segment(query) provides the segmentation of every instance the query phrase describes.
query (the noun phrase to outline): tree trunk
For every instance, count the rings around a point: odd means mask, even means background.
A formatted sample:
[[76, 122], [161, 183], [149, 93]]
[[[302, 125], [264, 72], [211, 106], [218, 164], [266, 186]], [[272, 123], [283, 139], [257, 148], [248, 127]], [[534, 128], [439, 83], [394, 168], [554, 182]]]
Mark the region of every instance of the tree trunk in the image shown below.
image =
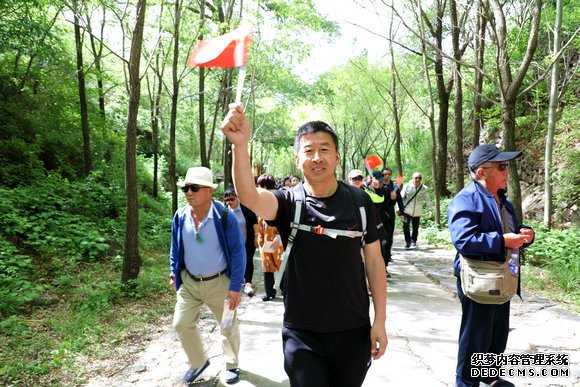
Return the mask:
[[94, 57], [94, 61], [96, 72], [97, 85], [99, 108], [99, 112], [101, 117], [105, 118], [105, 97], [103, 76], [102, 69], [102, 56], [104, 45], [103, 43], [104, 39], [104, 30], [106, 23], [106, 7], [102, 5], [102, 17], [100, 21], [100, 36], [97, 40], [92, 30], [92, 24], [89, 13], [87, 13], [87, 25], [86, 27], [89, 32], [89, 36], [91, 48]]
[[129, 63], [129, 97], [128, 116], [126, 134], [125, 165], [126, 205], [127, 205], [125, 239], [125, 251], [123, 263], [122, 282], [137, 279], [141, 264], [141, 258], [139, 254], [138, 231], [138, 200], [136, 158], [137, 123], [140, 94], [140, 63], [146, 5], [146, 0], [138, 0], [136, 7], [136, 24], [133, 32]]
[[156, 198], [158, 197], [158, 188], [159, 184], [158, 180], [159, 172], [159, 126], [161, 110], [160, 107], [161, 95], [163, 88], [163, 71], [160, 67], [160, 58], [161, 54], [158, 50], [155, 55], [155, 59], [156, 63], [152, 88], [149, 89], [151, 109], [150, 113], [151, 115], [152, 140], [153, 156], [153, 177], [152, 196]]
[[561, 38], [560, 31], [562, 23], [562, 0], [556, 0], [556, 17], [554, 29], [554, 34], [553, 55], [554, 64], [552, 68], [548, 114], [548, 131], [546, 140], [545, 159], [544, 203], [544, 212], [543, 221], [545, 226], [550, 230], [552, 223], [551, 218], [553, 210], [553, 202], [552, 181], [553, 165], [552, 161], [553, 151], [553, 146], [557, 116], [558, 100], [558, 87], [559, 81], [560, 61], [556, 56], [560, 50], [561, 42]]
[[[516, 150], [515, 137], [516, 124], [515, 119], [515, 100], [512, 105], [506, 102], [502, 103], [502, 118], [504, 131], [503, 146], [504, 150]], [[518, 219], [522, 220], [522, 206], [520, 181], [517, 167], [516, 160], [512, 160], [508, 162], [510, 171], [508, 183], [508, 192], [510, 192], [510, 198], [515, 208]]]
[[[199, 129], [199, 137], [200, 157], [202, 166], [210, 168], [210, 165], [206, 148], [206, 136], [205, 113], [205, 69], [202, 67], [199, 68], [199, 76], [198, 81], [199, 85], [198, 89], [199, 101], [199, 117], [198, 121]], [[200, 3], [200, 20], [201, 22], [200, 31], [202, 30], [205, 19], [205, 7], [206, 1], [202, 0]], [[203, 40], [203, 35], [200, 33], [199, 39]]]
[[[91, 33], [90, 38], [91, 45], [94, 53], [94, 57], [96, 73], [97, 83], [98, 96], [99, 108], [99, 112], [102, 117], [105, 117], [105, 101], [104, 84], [103, 79], [101, 61], [103, 47], [102, 42], [96, 40]], [[97, 44], [99, 45], [97, 48]]]
[[[396, 83], [397, 78], [396, 75], [396, 68], [394, 55], [393, 40], [394, 39], [389, 39], [390, 51], [390, 64], [392, 80], [391, 87], [391, 95], [393, 103], [393, 114], [395, 122], [395, 137], [394, 141], [395, 149], [395, 155], [398, 175], [403, 175], [403, 169], [401, 155], [401, 134], [400, 119], [398, 105]], [[389, 37], [394, 38], [393, 29], [393, 19], [394, 15], [392, 13], [389, 28]], [[394, 175], [392, 178], [396, 178]]]
[[79, 21], [79, 8], [77, 0], [73, 0], [74, 26], [76, 52], [77, 72], [79, 95], [79, 100], [83, 141], [83, 150], [84, 162], [85, 176], [88, 176], [92, 169], [91, 147], [90, 140], [90, 135], [86, 94], [85, 83], [85, 76], [83, 63], [82, 46], [82, 40]]
[[445, 82], [443, 60], [442, 52], [443, 48], [443, 27], [444, 5], [437, 0], [435, 2], [436, 13], [433, 34], [437, 48], [435, 55], [435, 60], [434, 64], [438, 98], [439, 112], [437, 127], [437, 167], [434, 179], [435, 191], [437, 191], [440, 197], [445, 197], [451, 195], [447, 188], [447, 159], [449, 104], [450, 94]]
[[[449, 107], [449, 94], [445, 89], [445, 87], [441, 87], [440, 82], [443, 82], [442, 76], [436, 75], [436, 78], [440, 78], [437, 82], [439, 104], [439, 113], [437, 125], [437, 149], [436, 147], [437, 167], [436, 173], [434, 176], [434, 184], [438, 193], [442, 198], [450, 195], [446, 185], [447, 173], [447, 155], [448, 133]], [[439, 66], [435, 65], [436, 71]], [[442, 72], [442, 65], [440, 69]]]
[[475, 37], [475, 56], [474, 85], [473, 119], [473, 137], [472, 150], [480, 144], [480, 135], [484, 123], [482, 117], [482, 99], [483, 79], [485, 44], [485, 37], [487, 20], [484, 14], [482, 0], [480, 0], [478, 5], [477, 16], [477, 23]]
[[[158, 170], [159, 148], [159, 130], [160, 98], [160, 94], [156, 94], [152, 100], [153, 104], [151, 112], [152, 137], [153, 159], [153, 171], [152, 196], [157, 199], [158, 195]], [[160, 83], [161, 86], [161, 80]]]
[[[421, 34], [421, 42], [422, 52], [423, 70], [427, 84], [429, 99], [429, 112], [428, 117], [432, 144], [430, 157], [431, 161], [431, 171], [433, 179], [437, 179], [438, 162], [437, 157], [437, 139], [434, 119], [435, 113], [434, 115], [435, 103], [433, 97], [433, 89], [429, 72], [429, 66], [427, 57], [426, 38], [424, 23], [426, 20], [422, 18], [419, 18], [419, 23]], [[440, 207], [440, 193], [435, 180], [434, 185], [435, 207], [435, 215], [436, 223], [439, 227], [441, 224]]]
[[460, 62], [461, 58], [461, 54], [459, 46], [459, 23], [457, 15], [457, 7], [456, 0], [451, 0], [452, 39], [454, 61], [453, 76], [453, 81], [455, 88], [455, 96], [454, 105], [455, 117], [454, 122], [456, 142], [455, 143], [455, 157], [456, 161], [455, 170], [456, 193], [460, 191], [464, 186], [463, 139], [463, 110], [462, 106], [463, 102], [461, 68]]
[[172, 68], [172, 80], [173, 82], [170, 119], [170, 149], [169, 172], [169, 182], [171, 187], [172, 205], [172, 213], [176, 212], [178, 207], [177, 188], [176, 157], [176, 132], [177, 110], [179, 91], [178, 66], [179, 60], [179, 38], [181, 7], [181, 1], [179, 0], [175, 2], [174, 13], [174, 44]]

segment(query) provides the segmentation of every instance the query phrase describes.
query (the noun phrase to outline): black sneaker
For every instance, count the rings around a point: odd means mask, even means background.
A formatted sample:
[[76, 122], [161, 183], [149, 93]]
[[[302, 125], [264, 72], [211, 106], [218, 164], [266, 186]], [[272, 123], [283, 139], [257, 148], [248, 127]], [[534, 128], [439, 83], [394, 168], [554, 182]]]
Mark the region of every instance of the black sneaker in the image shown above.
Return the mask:
[[409, 249], [411, 245], [410, 244], [406, 244], [405, 247], [405, 249]]
[[184, 375], [182, 379], [184, 383], [190, 384], [196, 380], [210, 364], [209, 360], [206, 360], [205, 364], [200, 367], [196, 369], [192, 369], [190, 368]]
[[234, 368], [232, 369], [226, 370], [225, 376], [225, 380], [227, 384], [234, 384], [240, 381], [240, 369], [238, 368]]

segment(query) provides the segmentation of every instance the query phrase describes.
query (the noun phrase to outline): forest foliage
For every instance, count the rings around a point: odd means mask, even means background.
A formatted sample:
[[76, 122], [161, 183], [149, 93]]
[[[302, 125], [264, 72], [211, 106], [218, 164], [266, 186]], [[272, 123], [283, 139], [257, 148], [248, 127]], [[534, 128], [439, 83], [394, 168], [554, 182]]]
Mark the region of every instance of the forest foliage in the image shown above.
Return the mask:
[[[228, 182], [228, 146], [218, 128], [235, 88], [236, 69], [188, 69], [186, 59], [198, 39], [216, 36], [246, 21], [255, 27], [244, 92], [245, 110], [254, 127], [251, 152], [256, 173], [268, 172], [279, 178], [296, 172], [291, 147], [296, 129], [305, 121], [319, 119], [329, 122], [340, 136], [341, 165], [337, 173], [342, 180], [351, 168], [363, 168], [362, 159], [377, 153], [388, 166], [408, 177], [418, 169], [441, 199], [437, 219], [425, 220], [431, 242], [448, 243], [444, 213], [450, 195], [469, 180], [463, 160], [480, 141], [505, 145], [506, 131], [497, 60], [499, 53], [489, 24], [484, 44], [481, 92], [476, 92], [476, 22], [496, 1], [402, 2], [395, 10], [388, 2], [356, 1], [372, 17], [381, 19], [385, 30], [373, 31], [375, 39], [384, 41], [384, 55], [377, 56], [363, 48], [354, 57], [311, 80], [301, 66], [316, 46], [340, 37], [340, 26], [317, 10], [313, 1], [173, 0], [112, 2], [108, 0], [60, 1], [38, 0], [4, 0], [0, 22], [0, 334], [0, 382], [31, 382], [64, 368], [68, 361], [102, 340], [117, 340], [105, 328], [115, 320], [120, 333], [132, 326], [136, 317], [141, 325], [158, 317], [165, 305], [138, 316], [127, 304], [153, 303], [157, 295], [172, 296], [165, 281], [172, 200], [178, 198], [174, 183], [193, 165], [207, 164], [222, 181]], [[553, 154], [554, 228], [541, 226], [544, 155], [547, 141], [553, 33], [557, 2], [542, 1], [537, 46], [515, 102], [515, 145], [526, 153], [516, 167], [530, 204], [523, 208], [524, 220], [536, 226], [536, 242], [528, 251], [527, 264], [549, 270], [559, 289], [579, 301], [578, 204], [580, 197], [580, 81], [577, 71], [580, 64], [579, 13], [572, 0], [563, 0], [561, 69], [557, 90], [558, 101]], [[140, 92], [136, 121], [135, 182], [126, 180], [130, 55], [138, 7], [146, 7], [139, 72]], [[508, 60], [516, 70], [528, 53], [534, 1], [506, 2]], [[127, 191], [135, 183], [138, 207], [137, 253], [143, 268], [136, 279], [120, 282], [126, 253]], [[450, 41], [453, 28], [450, 13], [452, 3], [461, 17], [461, 61], [453, 61]], [[457, 88], [451, 88], [454, 79], [462, 79], [461, 121], [455, 126]], [[476, 96], [481, 97], [481, 107], [475, 109]], [[75, 21], [81, 35], [75, 41]], [[78, 84], [85, 85], [84, 101]], [[443, 159], [431, 156], [441, 150]]]

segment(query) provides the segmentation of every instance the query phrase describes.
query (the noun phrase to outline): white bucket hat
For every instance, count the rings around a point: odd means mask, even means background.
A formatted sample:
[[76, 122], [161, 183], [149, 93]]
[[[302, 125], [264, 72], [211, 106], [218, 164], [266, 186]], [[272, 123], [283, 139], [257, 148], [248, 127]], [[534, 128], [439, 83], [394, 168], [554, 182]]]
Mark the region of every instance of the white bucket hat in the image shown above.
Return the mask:
[[213, 175], [211, 170], [205, 167], [190, 167], [187, 172], [184, 181], [180, 184], [183, 186], [189, 184], [195, 184], [208, 187], [215, 189], [218, 185], [213, 183]]

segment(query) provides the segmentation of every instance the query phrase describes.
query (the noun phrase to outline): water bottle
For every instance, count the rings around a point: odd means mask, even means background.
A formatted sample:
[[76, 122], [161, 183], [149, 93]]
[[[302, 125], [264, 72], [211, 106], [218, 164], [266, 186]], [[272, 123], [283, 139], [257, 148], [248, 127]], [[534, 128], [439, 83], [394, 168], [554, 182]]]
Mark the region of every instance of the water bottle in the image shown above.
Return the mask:
[[509, 269], [511, 273], [515, 275], [519, 275], [520, 266], [519, 257], [519, 249], [512, 249], [509, 264]]

